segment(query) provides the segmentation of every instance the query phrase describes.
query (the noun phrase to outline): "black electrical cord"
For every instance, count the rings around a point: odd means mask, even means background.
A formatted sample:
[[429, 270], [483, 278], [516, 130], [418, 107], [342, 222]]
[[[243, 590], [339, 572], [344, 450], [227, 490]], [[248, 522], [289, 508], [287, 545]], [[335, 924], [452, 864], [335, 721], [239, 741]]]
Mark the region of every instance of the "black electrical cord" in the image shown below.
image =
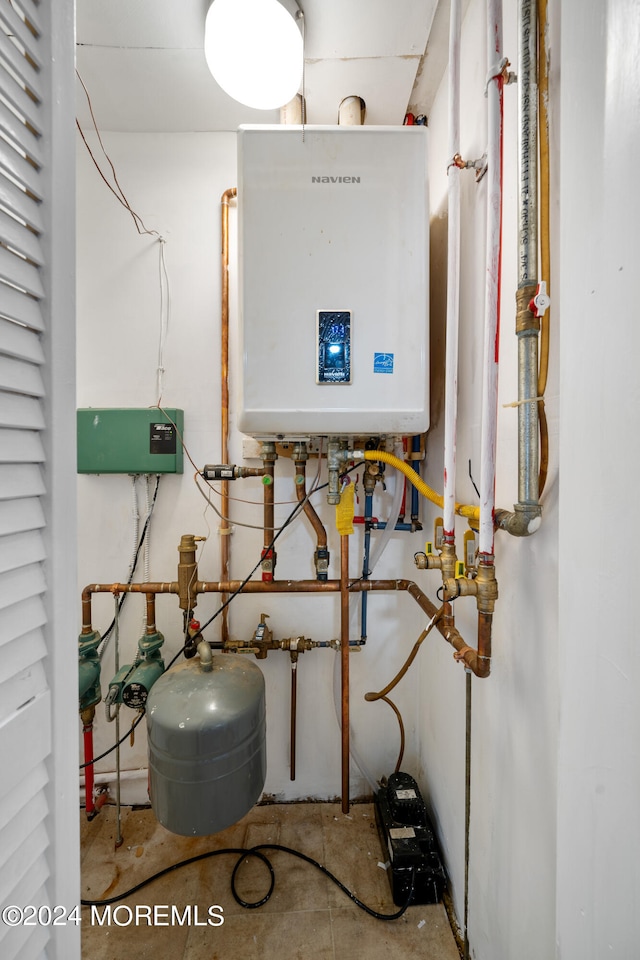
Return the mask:
[[[262, 563], [262, 555], [249, 573], [243, 580], [240, 585], [200, 628], [194, 635], [189, 637], [184, 644], [167, 665], [166, 670], [170, 668], [189, 645], [195, 644], [198, 638], [202, 636], [203, 632], [243, 590], [246, 585]], [[277, 540], [284, 531], [303, 510], [311, 495], [327, 487], [328, 482], [311, 489], [302, 500], [298, 502], [273, 537], [270, 543], [263, 551], [267, 554], [271, 551]], [[343, 476], [357, 469], [361, 464], [355, 464], [340, 474]]]
[[[202, 631], [212, 623], [228, 605], [243, 589], [263, 561], [261, 557], [241, 584], [201, 627], [178, 651], [165, 668], [165, 672], [172, 666], [190, 643], [194, 643], [196, 639], [202, 635]], [[303, 509], [308, 499], [312, 494], [329, 485], [326, 483], [309, 491], [304, 499], [296, 505], [273, 538], [267, 550], [271, 550], [278, 537]], [[79, 765], [80, 770], [102, 759], [111, 753], [130, 736], [131, 731], [135, 729], [141, 721], [144, 715], [143, 711], [126, 734], [106, 751], [91, 761]], [[147, 526], [152, 510], [150, 511], [136, 556], [136, 560], [146, 532]], [[349, 473], [356, 469], [359, 465], [353, 465], [341, 475]], [[158, 486], [156, 485], [153, 502], [157, 493]], [[135, 567], [135, 563], [130, 577], [130, 583]]]
[[[149, 509], [138, 544], [127, 582], [127, 584], [131, 584], [133, 579], [142, 546], [143, 546], [154, 509], [159, 489], [160, 475], [156, 475], [156, 484], [151, 503]], [[103, 635], [101, 641], [101, 656], [105, 649], [106, 645], [115, 626], [116, 619], [115, 615], [109, 626]], [[118, 602], [118, 614], [119, 614], [129, 593], [123, 592]]]
[[101, 754], [90, 761], [88, 761], [79, 765], [79, 769], [83, 769], [93, 764], [107, 756], [112, 752], [127, 739], [140, 723], [145, 714], [143, 709], [140, 714], [126, 733], [113, 745]]
[[[239, 905], [247, 909], [254, 909], [260, 907], [270, 899], [275, 886], [275, 873], [271, 861], [260, 851], [265, 850], [280, 851], [296, 857], [310, 864], [319, 870], [332, 881], [361, 909], [376, 919], [388, 921], [398, 919], [405, 913], [413, 898], [415, 883], [415, 868], [412, 868], [410, 888], [406, 901], [400, 909], [392, 914], [382, 914], [369, 907], [361, 901], [324, 866], [301, 852], [289, 847], [277, 844], [263, 844], [248, 848], [226, 848], [210, 851], [184, 860], [165, 868], [149, 877], [125, 892], [103, 900], [94, 900], [82, 899], [81, 904], [85, 906], [108, 906], [127, 898], [152, 882], [179, 868], [216, 856], [227, 854], [234, 854], [239, 856], [231, 875], [231, 889], [233, 897]], [[239, 868], [246, 858], [251, 856], [255, 857], [263, 862], [269, 871], [270, 881], [267, 893], [259, 901], [245, 901], [237, 892], [236, 879]]]

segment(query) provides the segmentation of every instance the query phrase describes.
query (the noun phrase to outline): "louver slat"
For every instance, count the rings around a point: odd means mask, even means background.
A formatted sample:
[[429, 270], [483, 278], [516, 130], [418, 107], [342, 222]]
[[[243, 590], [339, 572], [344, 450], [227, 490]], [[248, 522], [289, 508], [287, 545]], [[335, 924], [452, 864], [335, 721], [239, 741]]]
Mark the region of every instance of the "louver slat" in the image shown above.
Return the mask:
[[13, 288], [0, 284], [0, 316], [4, 317], [36, 330], [43, 330], [43, 320], [40, 305], [38, 301]]
[[36, 529], [41, 529], [46, 525], [43, 511], [39, 498], [30, 497], [12, 501], [0, 501], [0, 537]]
[[36, 464], [15, 464], [0, 464], [0, 501], [5, 501], [20, 497], [39, 496], [45, 492], [44, 481], [40, 467]]
[[23, 82], [26, 88], [33, 90], [39, 100], [41, 99], [36, 82], [38, 74], [21, 51], [18, 48], [9, 38], [4, 31], [0, 30], [0, 55]]
[[39, 399], [8, 392], [0, 392], [0, 427], [12, 427], [39, 430], [44, 428], [44, 417]]
[[9, 605], [0, 611], [0, 646], [17, 640], [29, 633], [37, 630], [46, 623], [46, 615], [41, 597], [35, 595], [22, 602]]
[[0, 28], [6, 35], [15, 37], [18, 42], [18, 46], [24, 48], [30, 59], [39, 69], [41, 64], [37, 41], [31, 32], [12, 7], [10, 3], [5, 0], [0, 5]]
[[42, 253], [37, 235], [23, 225], [6, 215], [0, 213], [0, 242], [28, 258], [37, 265], [42, 265]]

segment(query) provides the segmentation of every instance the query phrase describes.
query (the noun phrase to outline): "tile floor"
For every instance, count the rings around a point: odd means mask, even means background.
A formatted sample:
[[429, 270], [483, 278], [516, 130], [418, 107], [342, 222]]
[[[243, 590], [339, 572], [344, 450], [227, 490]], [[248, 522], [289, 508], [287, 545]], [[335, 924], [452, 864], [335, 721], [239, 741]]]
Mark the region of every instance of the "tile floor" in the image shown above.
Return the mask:
[[[460, 960], [458, 952], [443, 905], [413, 906], [398, 921], [382, 922], [367, 915], [315, 868], [280, 851], [270, 854], [277, 878], [272, 898], [259, 909], [243, 909], [230, 892], [230, 875], [237, 858], [225, 853], [170, 873], [119, 903], [127, 906], [168, 905], [167, 915], [161, 910], [153, 924], [142, 914], [138, 926], [125, 906], [116, 914], [111, 906], [111, 925], [91, 921], [91, 909], [83, 908], [82, 960], [163, 960], [166, 956], [176, 960], [355, 960], [362, 957], [368, 960]], [[378, 865], [382, 855], [372, 804], [355, 804], [346, 817], [337, 803], [304, 803], [256, 806], [240, 822], [213, 837], [187, 838], [171, 834], [158, 824], [150, 809], [122, 808], [122, 845], [115, 850], [116, 824], [115, 807], [106, 806], [90, 824], [81, 813], [82, 899], [104, 899], [126, 890], [168, 865], [213, 849], [277, 843], [292, 847], [321, 862], [366, 904], [382, 914], [395, 911], [385, 870]], [[266, 866], [248, 860], [238, 873], [238, 893], [247, 900], [258, 900], [269, 886]], [[190, 904], [191, 910], [184, 925], [168, 923], [174, 905], [182, 917]]]

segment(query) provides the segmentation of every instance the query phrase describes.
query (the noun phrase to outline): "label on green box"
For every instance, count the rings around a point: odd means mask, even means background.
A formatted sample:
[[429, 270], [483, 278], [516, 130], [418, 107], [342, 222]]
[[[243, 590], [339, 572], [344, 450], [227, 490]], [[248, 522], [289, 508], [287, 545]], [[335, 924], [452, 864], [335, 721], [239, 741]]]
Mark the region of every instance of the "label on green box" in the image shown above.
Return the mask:
[[149, 450], [150, 454], [176, 454], [176, 433], [173, 424], [165, 423], [154, 423], [150, 424], [150, 443]]

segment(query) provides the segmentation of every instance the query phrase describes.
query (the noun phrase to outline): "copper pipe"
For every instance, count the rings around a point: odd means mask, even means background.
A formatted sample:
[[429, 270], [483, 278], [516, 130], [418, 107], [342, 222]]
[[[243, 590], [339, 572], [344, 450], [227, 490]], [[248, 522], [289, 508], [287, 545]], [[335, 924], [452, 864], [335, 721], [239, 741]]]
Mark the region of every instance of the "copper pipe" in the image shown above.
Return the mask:
[[[446, 621], [444, 617], [437, 621], [436, 626], [443, 637], [453, 646], [455, 651], [454, 656], [456, 660], [462, 660], [477, 678], [487, 678], [490, 674], [492, 626], [492, 614], [488, 613], [478, 612], [478, 649], [476, 650], [469, 646], [452, 623]], [[411, 581], [396, 581], [398, 589], [406, 590], [413, 597], [424, 612], [431, 618], [436, 614], [437, 609], [415, 583]]]
[[296, 777], [296, 728], [297, 706], [297, 660], [292, 659], [291, 664], [291, 696], [290, 719], [290, 780], [294, 781]]
[[[350, 593], [359, 593], [365, 591], [390, 591], [399, 590], [409, 593], [430, 620], [439, 610], [414, 581], [406, 580], [359, 580], [348, 582], [348, 543], [347, 548], [347, 566], [345, 571], [341, 537], [341, 579], [324, 581], [310, 580], [293, 581], [289, 580], [267, 582], [259, 581], [222, 581], [216, 582], [198, 581], [192, 585], [192, 593], [220, 593], [224, 595], [236, 592], [251, 594], [256, 593], [341, 593], [341, 634], [346, 629], [347, 647], [342, 649], [343, 659], [348, 648], [348, 598]], [[438, 620], [435, 625], [443, 637], [454, 647], [456, 659], [462, 660], [477, 677], [484, 678], [490, 676], [492, 621], [492, 613], [478, 612], [478, 650], [474, 649], [468, 645], [455, 627]], [[84, 588], [82, 595], [82, 634], [92, 633], [91, 618], [91, 594], [99, 592], [157, 594], [167, 593], [179, 594], [179, 584], [174, 582], [91, 584]], [[348, 664], [347, 660], [346, 680], [348, 685]], [[343, 613], [346, 601], [346, 619]]]
[[342, 769], [342, 812], [346, 815], [349, 811], [349, 778], [350, 756], [349, 731], [349, 538], [347, 534], [340, 537], [341, 557], [340, 597], [340, 614], [341, 630], [340, 639], [341, 661], [341, 715]]
[[[320, 518], [315, 509], [308, 499], [304, 505], [304, 512], [311, 524], [316, 534], [317, 542], [317, 546], [323, 548], [327, 547], [327, 535], [326, 530]], [[305, 500], [306, 494], [306, 462], [295, 460], [295, 467], [297, 475], [303, 477], [302, 482], [296, 482], [296, 492], [298, 501], [301, 502]]]
[[[237, 188], [229, 188], [222, 193], [221, 202], [221, 463], [225, 464], [229, 462], [228, 447], [229, 425], [229, 202], [237, 196]], [[227, 580], [229, 576], [230, 562], [230, 539], [231, 530], [226, 520], [223, 519], [220, 532], [221, 580]], [[228, 481], [221, 481], [221, 514], [224, 519], [229, 516], [229, 492]], [[221, 639], [225, 643], [229, 637], [228, 608], [226, 606], [221, 615]], [[227, 597], [222, 597], [223, 603]]]
[[269, 547], [274, 535], [274, 486], [275, 464], [274, 460], [266, 459], [264, 465], [264, 478], [263, 482], [264, 492], [264, 545], [265, 549]]
[[93, 593], [131, 593], [152, 594], [167, 593], [179, 595], [180, 583], [174, 582], [125, 583], [101, 584], [89, 584], [82, 590], [82, 636], [92, 633], [92, 620], [91, 599]]
[[146, 595], [146, 634], [149, 635], [156, 633], [155, 610], [155, 594], [151, 593]]
[[264, 508], [263, 525], [263, 548], [262, 581], [272, 583], [276, 564], [276, 553], [272, 545], [275, 527], [274, 518], [274, 485], [276, 450], [274, 443], [264, 442], [262, 448], [262, 457], [264, 466], [263, 483]]
[[195, 588], [198, 593], [230, 593], [234, 592], [247, 593], [317, 593], [340, 592], [340, 580], [329, 581], [305, 580], [296, 581], [288, 580], [266, 582], [254, 580], [244, 583], [238, 580], [223, 582], [212, 582], [200, 581], [196, 584]]

